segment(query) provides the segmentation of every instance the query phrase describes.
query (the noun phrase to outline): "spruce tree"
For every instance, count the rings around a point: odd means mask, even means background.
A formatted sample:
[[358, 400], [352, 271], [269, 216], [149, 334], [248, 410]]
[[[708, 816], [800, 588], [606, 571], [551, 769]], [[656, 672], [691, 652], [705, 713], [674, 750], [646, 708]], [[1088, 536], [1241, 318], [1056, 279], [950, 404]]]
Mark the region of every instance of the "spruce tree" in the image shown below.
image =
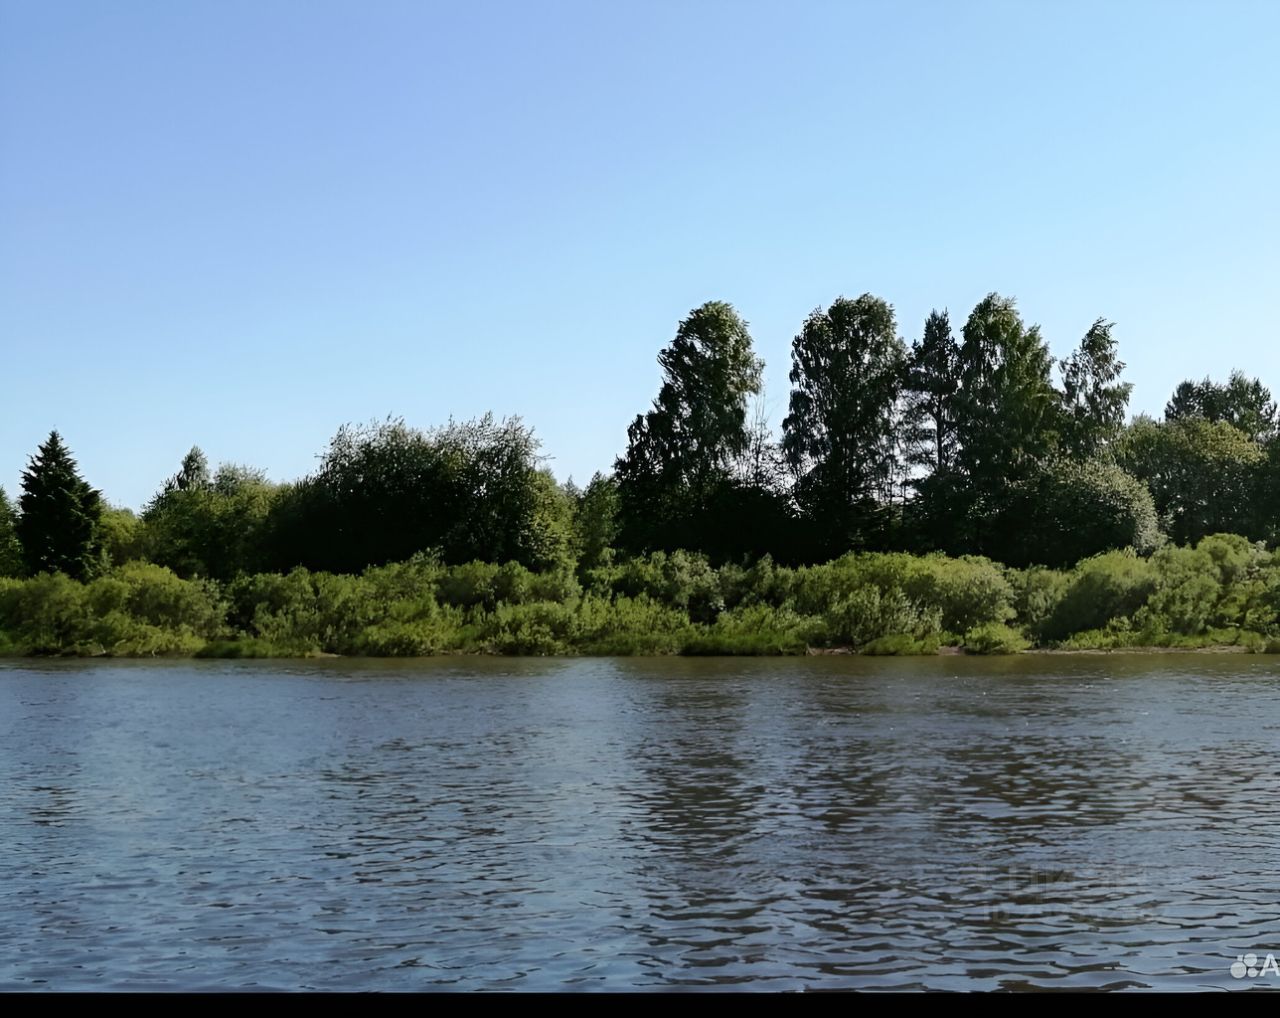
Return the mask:
[[17, 529], [27, 572], [60, 571], [75, 579], [89, 578], [100, 559], [97, 532], [102, 510], [101, 495], [79, 476], [76, 464], [57, 431], [53, 431], [31, 460], [22, 477], [22, 493], [19, 500], [21, 513]]

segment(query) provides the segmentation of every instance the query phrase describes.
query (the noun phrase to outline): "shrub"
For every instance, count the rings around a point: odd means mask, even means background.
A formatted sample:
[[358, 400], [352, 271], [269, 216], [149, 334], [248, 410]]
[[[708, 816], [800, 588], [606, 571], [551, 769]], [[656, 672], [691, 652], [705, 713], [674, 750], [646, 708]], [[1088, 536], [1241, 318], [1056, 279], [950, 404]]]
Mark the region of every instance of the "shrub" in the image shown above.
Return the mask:
[[493, 563], [473, 561], [461, 565], [450, 567], [440, 578], [437, 585], [437, 596], [442, 603], [462, 607], [483, 606], [491, 609], [497, 600], [496, 582], [501, 568]]
[[1007, 536], [999, 557], [1013, 565], [1037, 564], [1058, 567], [1067, 566], [1091, 555], [1130, 547], [1140, 554], [1150, 554], [1163, 540], [1154, 503], [1147, 485], [1111, 462], [1062, 462], [1047, 463], [1029, 482], [1016, 488], [1002, 514], [1002, 530]]
[[1156, 585], [1156, 574], [1150, 562], [1140, 558], [1130, 551], [1106, 553], [1083, 561], [1068, 575], [1066, 591], [1040, 627], [1040, 635], [1050, 640], [1061, 640], [1074, 633], [1086, 630], [1103, 628], [1114, 618], [1133, 615], [1146, 602]]
[[1066, 593], [1070, 582], [1069, 577], [1060, 571], [1039, 567], [1033, 567], [1025, 570], [1011, 570], [1009, 574], [1013, 591], [1013, 602], [1016, 619], [1032, 633], [1040, 633], [1047, 622], [1054, 614]]
[[1001, 623], [986, 623], [967, 632], [964, 638], [964, 648], [968, 653], [990, 655], [1017, 653], [1028, 648], [1029, 643], [1019, 631]]

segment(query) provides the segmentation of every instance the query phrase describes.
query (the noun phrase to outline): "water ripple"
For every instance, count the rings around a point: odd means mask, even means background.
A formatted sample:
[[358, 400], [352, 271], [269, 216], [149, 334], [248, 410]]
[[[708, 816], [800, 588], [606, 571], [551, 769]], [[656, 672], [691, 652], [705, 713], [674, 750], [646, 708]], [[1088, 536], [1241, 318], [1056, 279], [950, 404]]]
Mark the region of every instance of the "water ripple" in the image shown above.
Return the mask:
[[1262, 660], [1182, 657], [745, 661], [501, 661], [261, 663], [7, 663], [0, 666], [0, 736], [7, 778], [0, 790], [0, 989], [695, 989], [1280, 989], [1280, 976], [1232, 976], [1237, 957], [1280, 952], [1280, 908], [1273, 888], [1280, 824], [1272, 762], [1280, 735], [1280, 669]]

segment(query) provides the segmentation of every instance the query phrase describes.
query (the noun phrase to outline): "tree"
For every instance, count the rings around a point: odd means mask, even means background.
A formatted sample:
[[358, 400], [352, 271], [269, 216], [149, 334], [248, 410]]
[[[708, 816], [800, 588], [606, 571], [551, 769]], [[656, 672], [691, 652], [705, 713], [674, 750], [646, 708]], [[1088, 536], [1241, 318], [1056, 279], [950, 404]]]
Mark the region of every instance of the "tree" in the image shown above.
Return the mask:
[[212, 476], [203, 453], [195, 446], [184, 458], [179, 472], [169, 479], [143, 510], [143, 542], [148, 558], [184, 577], [208, 577], [228, 581], [240, 573], [257, 571], [264, 563], [266, 522], [280, 489], [267, 481], [263, 470], [224, 462]]
[[1114, 325], [1099, 317], [1083, 337], [1077, 350], [1061, 363], [1063, 379], [1061, 448], [1068, 458], [1083, 461], [1096, 457], [1111, 445], [1122, 431], [1132, 384], [1118, 381], [1125, 366], [1116, 356], [1116, 343], [1111, 334]]
[[268, 528], [268, 558], [278, 569], [301, 565], [314, 569], [354, 573], [370, 566], [405, 560], [419, 552], [437, 550], [448, 563], [515, 561], [535, 570], [569, 562], [572, 548], [572, 504], [541, 463], [538, 441], [517, 417], [498, 421], [489, 413], [476, 421], [449, 424], [426, 432], [411, 428], [401, 419], [338, 429], [315, 474], [284, 490], [272, 508]]
[[210, 472], [206, 456], [198, 446], [193, 446], [184, 458], [178, 472], [165, 485], [165, 491], [197, 491], [210, 489], [211, 485]]
[[783, 449], [796, 478], [796, 499], [808, 519], [821, 527], [820, 542], [830, 553], [876, 544], [887, 523], [885, 510], [897, 464], [897, 417], [906, 359], [905, 345], [897, 335], [892, 306], [869, 293], [856, 299], [838, 298], [827, 310], [815, 309], [793, 341], [789, 412], [784, 421]]
[[964, 539], [970, 551], [981, 552], [994, 536], [995, 520], [1012, 484], [1028, 479], [1056, 449], [1059, 427], [1059, 397], [1051, 383], [1052, 359], [1037, 326], [1025, 327], [1012, 299], [992, 293], [976, 306], [965, 325], [959, 355], [960, 389], [955, 401], [955, 426], [959, 447], [955, 462], [965, 484]]
[[104, 569], [123, 565], [127, 562], [145, 557], [144, 527], [140, 520], [130, 509], [104, 505], [99, 526], [99, 535]]
[[1277, 425], [1277, 408], [1270, 392], [1258, 379], [1250, 379], [1238, 370], [1234, 370], [1225, 384], [1214, 383], [1207, 377], [1200, 382], [1185, 381], [1179, 384], [1165, 408], [1165, 418], [1170, 421], [1196, 419], [1231, 424], [1255, 441], [1264, 442], [1275, 436]]
[[617, 520], [619, 499], [616, 480], [596, 472], [584, 490], [573, 494], [576, 505], [574, 518], [575, 541], [581, 572], [609, 564], [613, 556], [613, 548], [618, 532]]
[[1110, 461], [1078, 462], [1064, 459], [1045, 463], [1029, 480], [1015, 487], [1001, 511], [1004, 524], [996, 530], [1002, 543], [989, 551], [1005, 564], [1019, 567], [1034, 564], [1064, 568], [1088, 557], [1110, 550], [1133, 548], [1138, 554], [1150, 554], [1163, 540], [1153, 499], [1146, 485]]
[[19, 576], [23, 571], [22, 550], [17, 531], [17, 515], [4, 489], [0, 486], [0, 578]]
[[955, 427], [955, 402], [959, 389], [959, 350], [952, 332], [947, 312], [933, 311], [926, 321], [922, 339], [912, 345], [904, 384], [905, 410], [903, 423], [905, 458], [910, 466], [924, 469], [928, 475], [945, 475], [953, 466], [957, 450]]
[[1252, 502], [1259, 472], [1265, 467], [1264, 450], [1245, 433], [1225, 421], [1213, 422], [1197, 417], [1159, 422], [1142, 415], [1131, 424], [1117, 444], [1117, 463], [1148, 486], [1164, 528], [1174, 542], [1184, 544], [1214, 533], [1227, 532], [1259, 537], [1257, 515]]
[[17, 528], [27, 571], [33, 574], [46, 571], [60, 571], [75, 579], [88, 579], [100, 562], [98, 527], [102, 511], [101, 495], [79, 476], [76, 464], [57, 431], [53, 431], [31, 460], [22, 477], [22, 494], [19, 500], [21, 514]]
[[706, 509], [721, 487], [730, 480], [733, 465], [750, 444], [746, 422], [748, 397], [759, 392], [763, 363], [755, 356], [747, 325], [728, 302], [709, 302], [697, 308], [679, 325], [674, 341], [658, 356], [664, 380], [650, 410], [636, 418], [628, 430], [628, 448], [615, 464], [623, 542], [634, 550], [699, 545], [707, 530]]

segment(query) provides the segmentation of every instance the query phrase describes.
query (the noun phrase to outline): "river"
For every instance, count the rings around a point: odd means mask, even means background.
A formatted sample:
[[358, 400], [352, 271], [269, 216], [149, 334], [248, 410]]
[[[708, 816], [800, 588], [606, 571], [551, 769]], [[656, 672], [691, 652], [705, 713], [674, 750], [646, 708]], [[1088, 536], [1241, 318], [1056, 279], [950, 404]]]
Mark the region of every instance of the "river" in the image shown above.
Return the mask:
[[0, 661], [0, 989], [107, 990], [436, 990], [1221, 988], [1280, 987], [1266, 955], [1280, 953], [1279, 662], [1259, 656], [1186, 654], [887, 659], [446, 659], [419, 661], [175, 662]]

